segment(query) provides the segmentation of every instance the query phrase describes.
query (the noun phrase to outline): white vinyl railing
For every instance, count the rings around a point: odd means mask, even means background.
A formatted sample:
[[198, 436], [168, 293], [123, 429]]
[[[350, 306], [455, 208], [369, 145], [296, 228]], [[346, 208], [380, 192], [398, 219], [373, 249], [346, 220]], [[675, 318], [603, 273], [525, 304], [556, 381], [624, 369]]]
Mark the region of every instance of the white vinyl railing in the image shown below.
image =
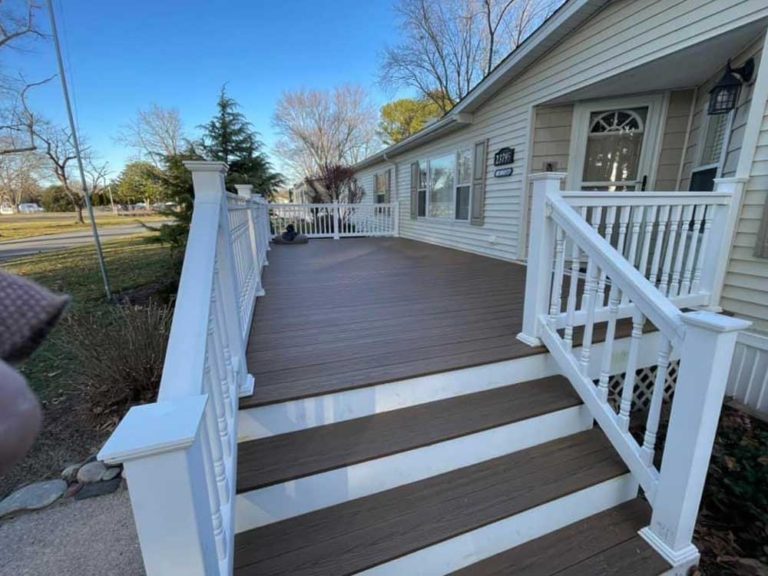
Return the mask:
[[718, 258], [725, 239], [732, 235], [736, 220], [736, 211], [730, 207], [740, 205], [742, 188], [737, 180], [719, 180], [715, 192], [599, 192], [583, 191], [562, 193], [563, 199], [577, 210], [584, 219], [654, 285], [664, 295], [680, 306], [716, 306], [724, 277], [727, 258]]
[[226, 164], [215, 162], [185, 162], [194, 177], [195, 203], [157, 403], [132, 408], [99, 453], [99, 458], [110, 463], [123, 463], [146, 571], [149, 576], [172, 574], [223, 576], [232, 574], [234, 541], [234, 509], [236, 482], [238, 397], [253, 393], [253, 377], [247, 373], [245, 351], [252, 313], [257, 296], [262, 295], [261, 274], [269, 246], [268, 206], [265, 201], [252, 195], [250, 186], [239, 186], [237, 196], [225, 191]]
[[398, 202], [383, 204], [349, 204], [335, 203], [313, 204], [270, 204], [270, 218], [272, 233], [278, 234], [285, 230], [287, 225], [293, 224], [297, 232], [310, 238], [336, 238], [363, 236], [370, 237], [398, 235], [399, 219]]
[[[652, 546], [676, 567], [686, 566], [699, 558], [692, 536], [738, 331], [750, 326], [748, 322], [705, 311], [682, 313], [672, 300], [681, 295], [713, 309], [717, 304], [712, 295], [719, 293], [717, 275], [706, 270], [717, 269], [728, 253], [731, 199], [738, 191], [716, 194], [710, 199], [701, 194], [675, 197], [676, 193], [629, 196], [610, 193], [560, 193], [561, 174], [534, 174], [530, 249], [526, 286], [523, 331], [518, 338], [530, 344], [545, 344], [633, 475], [653, 508], [651, 525], [640, 532]], [[636, 372], [641, 366], [645, 334], [652, 330], [656, 347], [651, 364], [658, 366], [649, 409], [643, 413], [632, 403]], [[665, 444], [657, 445], [667, 369], [671, 358], [679, 358], [680, 363]], [[608, 381], [611, 374], [626, 373], [619, 404], [615, 409], [608, 400]], [[618, 351], [618, 335], [627, 326], [630, 343]], [[717, 185], [739, 187], [739, 181], [722, 181]], [[602, 338], [599, 354], [593, 342]], [[656, 457], [663, 452], [660, 467]]]

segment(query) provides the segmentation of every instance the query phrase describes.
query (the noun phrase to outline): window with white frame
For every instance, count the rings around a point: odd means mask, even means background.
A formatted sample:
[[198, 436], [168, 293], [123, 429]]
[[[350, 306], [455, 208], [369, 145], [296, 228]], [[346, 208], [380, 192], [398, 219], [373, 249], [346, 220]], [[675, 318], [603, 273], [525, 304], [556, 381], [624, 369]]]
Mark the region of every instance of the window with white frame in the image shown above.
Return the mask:
[[380, 204], [389, 202], [390, 172], [388, 170], [383, 172], [374, 174], [374, 195], [375, 203]]
[[457, 170], [455, 202], [455, 218], [458, 220], [469, 220], [469, 211], [472, 176], [472, 155], [470, 149], [464, 149], [457, 152]]
[[703, 143], [701, 156], [699, 166], [715, 165], [719, 165], [721, 158], [729, 116], [728, 114], [708, 115], [707, 127]]
[[417, 192], [418, 196], [417, 211], [417, 215], [420, 217], [425, 217], [426, 215], [427, 191], [428, 185], [428, 163], [424, 160], [420, 160], [418, 163], [419, 170]]
[[457, 152], [438, 156], [425, 160], [419, 161], [419, 173], [417, 215], [423, 217], [446, 219], [468, 220], [470, 203], [472, 176], [472, 153], [470, 149], [462, 149]]

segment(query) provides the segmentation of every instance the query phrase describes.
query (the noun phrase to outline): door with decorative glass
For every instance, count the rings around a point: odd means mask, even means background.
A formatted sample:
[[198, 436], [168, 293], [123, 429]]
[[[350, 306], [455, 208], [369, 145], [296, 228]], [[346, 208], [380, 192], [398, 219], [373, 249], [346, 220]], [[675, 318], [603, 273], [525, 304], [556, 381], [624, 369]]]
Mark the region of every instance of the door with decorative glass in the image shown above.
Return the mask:
[[659, 99], [651, 98], [646, 100], [619, 100], [576, 104], [574, 108], [574, 123], [572, 135], [569, 176], [569, 188], [574, 189], [602, 191], [639, 191], [648, 189], [652, 175], [652, 161], [654, 157], [658, 132]]

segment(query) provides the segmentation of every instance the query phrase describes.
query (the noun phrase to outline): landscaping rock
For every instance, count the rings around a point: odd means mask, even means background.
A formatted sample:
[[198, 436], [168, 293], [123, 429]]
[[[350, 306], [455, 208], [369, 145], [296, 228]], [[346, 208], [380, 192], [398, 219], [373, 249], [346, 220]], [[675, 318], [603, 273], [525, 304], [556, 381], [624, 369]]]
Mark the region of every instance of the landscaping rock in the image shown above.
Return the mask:
[[122, 468], [120, 467], [111, 467], [107, 468], [101, 478], [102, 481], [108, 481], [113, 479], [117, 477], [121, 472]]
[[39, 509], [49, 505], [58, 499], [63, 494], [67, 487], [67, 482], [58, 479], [35, 483], [22, 488], [16, 491], [0, 502], [0, 517], [18, 511]]
[[120, 485], [122, 479], [118, 477], [109, 480], [100, 482], [85, 484], [74, 496], [75, 500], [80, 500], [112, 493], [116, 491]]
[[75, 482], [68, 487], [64, 496], [67, 497], [73, 497], [84, 486], [84, 484], [79, 483]]
[[93, 461], [87, 463], [80, 468], [77, 474], [77, 478], [78, 482], [86, 484], [87, 483], [99, 482], [106, 471], [106, 466], [101, 462], [97, 461]]
[[81, 464], [71, 464], [63, 470], [61, 475], [62, 479], [69, 483], [76, 481], [77, 474], [80, 468]]

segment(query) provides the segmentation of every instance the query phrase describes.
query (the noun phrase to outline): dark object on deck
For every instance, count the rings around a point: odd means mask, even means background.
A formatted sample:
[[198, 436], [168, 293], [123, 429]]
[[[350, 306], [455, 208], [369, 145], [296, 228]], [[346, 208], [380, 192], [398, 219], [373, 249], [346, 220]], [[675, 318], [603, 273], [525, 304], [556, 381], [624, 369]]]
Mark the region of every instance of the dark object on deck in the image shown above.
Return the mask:
[[272, 241], [277, 244], [305, 244], [308, 242], [308, 238], [306, 236], [296, 233], [295, 228], [292, 224], [288, 224], [285, 230], [281, 235], [277, 236]]

